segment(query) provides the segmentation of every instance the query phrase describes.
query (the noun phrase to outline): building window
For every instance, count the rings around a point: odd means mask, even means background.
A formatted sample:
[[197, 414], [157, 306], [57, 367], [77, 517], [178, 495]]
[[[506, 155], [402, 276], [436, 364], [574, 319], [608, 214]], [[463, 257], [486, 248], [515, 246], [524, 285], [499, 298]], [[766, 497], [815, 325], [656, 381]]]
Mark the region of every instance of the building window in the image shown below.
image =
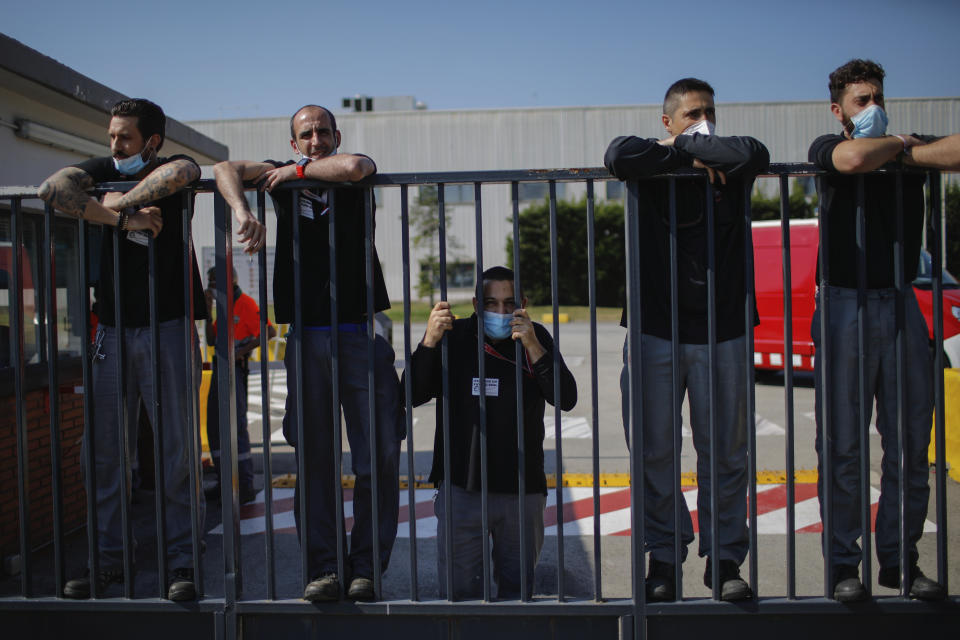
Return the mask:
[[474, 204], [474, 186], [471, 182], [470, 184], [446, 184], [444, 187], [445, 204]]
[[[475, 281], [475, 263], [468, 261], [463, 261], [459, 262], [448, 262], [446, 266], [447, 284], [448, 288], [455, 289], [473, 289]], [[420, 266], [422, 277], [429, 278], [430, 271], [433, 271], [433, 289], [440, 290], [439, 266], [431, 264], [430, 260], [422, 260]]]
[[606, 200], [622, 200], [624, 197], [624, 183], [620, 181], [612, 180], [606, 182]]
[[[544, 200], [549, 197], [549, 182], [537, 182], [533, 183], [519, 183], [519, 201], [535, 201]], [[558, 200], [564, 199], [566, 191], [566, 184], [558, 182], [556, 185], [556, 196]]]

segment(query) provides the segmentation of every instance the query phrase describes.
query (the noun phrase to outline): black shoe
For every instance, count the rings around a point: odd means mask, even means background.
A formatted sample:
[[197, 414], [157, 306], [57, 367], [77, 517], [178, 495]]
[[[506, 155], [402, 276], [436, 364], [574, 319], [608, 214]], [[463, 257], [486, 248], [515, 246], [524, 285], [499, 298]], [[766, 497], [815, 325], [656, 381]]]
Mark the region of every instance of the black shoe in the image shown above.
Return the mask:
[[219, 482], [215, 484], [204, 488], [204, 495], [207, 500], [214, 501], [219, 501], [221, 492], [221, 486]]
[[[908, 593], [909, 597], [922, 600], [933, 601], [943, 600], [947, 595], [942, 585], [924, 575], [918, 566], [914, 565], [910, 570], [911, 585]], [[878, 575], [878, 583], [882, 586], [894, 589], [900, 589], [900, 567], [893, 567], [881, 568]]]
[[324, 574], [310, 582], [306, 587], [303, 595], [303, 599], [310, 602], [324, 602], [335, 601], [339, 599], [340, 591], [338, 576], [333, 572]]
[[[720, 560], [719, 564], [720, 570], [719, 580], [721, 589], [721, 601], [739, 601], [751, 599], [753, 595], [749, 585], [741, 578], [738, 564], [732, 560]], [[705, 587], [712, 588], [712, 565], [711, 560], [708, 556], [704, 576]]]
[[256, 498], [258, 493], [256, 489], [252, 486], [248, 487], [241, 487], [239, 494], [239, 503], [242, 505], [247, 504], [253, 502]]
[[844, 564], [835, 565], [834, 572], [835, 578], [833, 583], [834, 587], [833, 596], [837, 601], [845, 603], [863, 601], [866, 597], [866, 590], [860, 579], [857, 566]]
[[195, 600], [197, 595], [193, 578], [193, 568], [176, 568], [172, 570], [172, 576], [168, 582], [168, 588], [167, 599], [178, 602]]
[[[86, 599], [90, 597], [90, 574], [89, 569], [86, 569], [82, 577], [69, 580], [64, 586], [64, 597], [72, 599]], [[123, 581], [123, 571], [119, 569], [114, 570], [102, 570], [98, 573], [97, 580], [97, 593], [101, 598], [109, 585], [114, 583], [121, 584]]]
[[651, 555], [649, 561], [649, 566], [645, 591], [647, 600], [652, 602], [661, 601], [674, 601], [676, 596], [675, 577], [675, 564], [664, 562], [657, 560]]
[[356, 601], [372, 601], [376, 599], [373, 581], [369, 578], [363, 577], [355, 577], [351, 580], [347, 594], [347, 598]]

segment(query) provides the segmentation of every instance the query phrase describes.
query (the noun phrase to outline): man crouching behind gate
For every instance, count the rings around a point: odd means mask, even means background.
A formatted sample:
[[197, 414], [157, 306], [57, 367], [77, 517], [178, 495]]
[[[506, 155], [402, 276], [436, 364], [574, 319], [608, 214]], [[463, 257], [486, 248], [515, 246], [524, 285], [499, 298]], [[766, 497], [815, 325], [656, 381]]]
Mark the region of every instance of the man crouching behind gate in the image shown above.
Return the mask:
[[[440, 489], [435, 503], [438, 522], [438, 575], [441, 597], [446, 597], [446, 544], [452, 544], [454, 599], [475, 599], [481, 597], [483, 586], [480, 435], [478, 337], [478, 315], [483, 314], [487, 447], [488, 508], [487, 524], [493, 541], [493, 574], [499, 598], [519, 598], [521, 585], [521, 545], [526, 550], [527, 598], [532, 597], [534, 570], [543, 542], [546, 487], [543, 450], [545, 401], [571, 411], [577, 400], [576, 381], [558, 353], [561, 398], [554, 399], [554, 341], [543, 326], [531, 321], [526, 310], [527, 299], [520, 295], [522, 307], [515, 307], [514, 272], [504, 267], [493, 267], [483, 272], [483, 300], [472, 299], [476, 313], [469, 318], [454, 320], [448, 301], [438, 302], [431, 312], [425, 336], [412, 356], [410, 372], [415, 406], [437, 397], [437, 416], [431, 481]], [[518, 440], [515, 341], [522, 343], [522, 398], [525, 450], [525, 522], [519, 522]], [[443, 380], [440, 343], [447, 332], [450, 366], [448, 370], [451, 486], [444, 485]], [[446, 531], [445, 500], [450, 497], [452, 530]]]

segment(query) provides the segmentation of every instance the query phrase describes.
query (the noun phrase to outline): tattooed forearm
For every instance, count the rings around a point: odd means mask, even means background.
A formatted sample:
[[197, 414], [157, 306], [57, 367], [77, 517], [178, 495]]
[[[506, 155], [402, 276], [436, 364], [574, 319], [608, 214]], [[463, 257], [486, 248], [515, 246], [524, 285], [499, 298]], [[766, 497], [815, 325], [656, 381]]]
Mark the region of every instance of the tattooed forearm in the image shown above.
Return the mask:
[[199, 167], [191, 161], [184, 159], [178, 159], [160, 166], [154, 170], [135, 187], [116, 202], [117, 209], [140, 206], [146, 203], [153, 202], [175, 193], [198, 178], [200, 174]]
[[93, 178], [83, 170], [73, 167], [69, 167], [59, 171], [43, 182], [38, 191], [38, 197], [62, 212], [82, 218], [86, 207], [92, 197], [85, 191], [93, 186]]

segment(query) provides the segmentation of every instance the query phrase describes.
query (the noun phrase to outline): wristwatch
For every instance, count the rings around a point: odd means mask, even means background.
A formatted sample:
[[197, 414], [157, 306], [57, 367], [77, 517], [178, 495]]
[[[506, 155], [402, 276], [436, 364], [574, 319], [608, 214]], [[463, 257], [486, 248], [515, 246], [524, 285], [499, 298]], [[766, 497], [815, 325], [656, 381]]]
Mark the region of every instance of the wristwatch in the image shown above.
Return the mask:
[[309, 164], [313, 159], [304, 155], [296, 164], [296, 173], [298, 178], [303, 179], [305, 178], [304, 170], [307, 164]]

